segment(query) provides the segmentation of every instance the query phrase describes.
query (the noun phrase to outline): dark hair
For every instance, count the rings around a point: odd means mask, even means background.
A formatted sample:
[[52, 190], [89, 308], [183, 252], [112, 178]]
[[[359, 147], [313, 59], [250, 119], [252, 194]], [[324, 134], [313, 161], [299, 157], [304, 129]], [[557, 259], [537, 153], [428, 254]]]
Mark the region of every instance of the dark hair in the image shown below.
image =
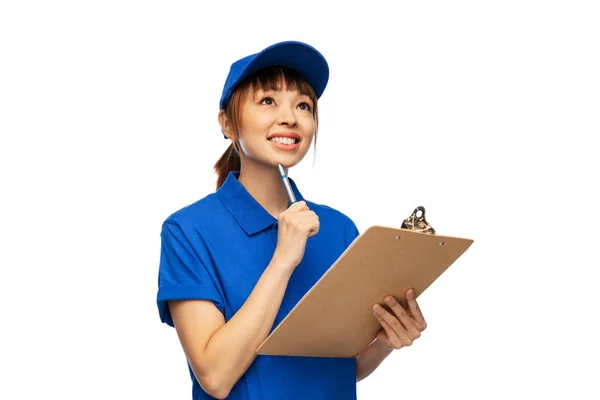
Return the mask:
[[289, 90], [296, 90], [302, 94], [309, 96], [313, 103], [313, 115], [315, 122], [314, 150], [316, 155], [316, 146], [318, 126], [318, 118], [317, 99], [314, 90], [306, 80], [296, 71], [290, 68], [283, 66], [265, 67], [238, 84], [229, 101], [224, 110], [226, 119], [230, 124], [231, 132], [233, 132], [231, 139], [232, 143], [214, 165], [214, 169], [218, 176], [216, 188], [219, 189], [232, 171], [240, 171], [241, 167], [241, 159], [239, 153], [238, 140], [240, 128], [240, 109], [243, 97], [247, 90], [280, 90], [284, 86]]

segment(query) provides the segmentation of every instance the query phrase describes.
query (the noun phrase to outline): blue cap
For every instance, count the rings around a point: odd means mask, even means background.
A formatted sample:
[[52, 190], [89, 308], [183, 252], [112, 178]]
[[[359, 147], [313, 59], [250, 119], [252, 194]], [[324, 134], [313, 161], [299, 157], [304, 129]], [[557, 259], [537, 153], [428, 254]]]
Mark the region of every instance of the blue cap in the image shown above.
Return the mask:
[[329, 68], [325, 59], [321, 53], [311, 46], [302, 42], [292, 41], [285, 41], [271, 45], [260, 52], [243, 58], [237, 61], [232, 64], [224, 86], [220, 103], [220, 109], [224, 109], [229, 101], [237, 84], [247, 77], [264, 67], [273, 66], [286, 66], [295, 70], [301, 74], [308, 82], [312, 87], [318, 99], [324, 91], [328, 81], [329, 75]]

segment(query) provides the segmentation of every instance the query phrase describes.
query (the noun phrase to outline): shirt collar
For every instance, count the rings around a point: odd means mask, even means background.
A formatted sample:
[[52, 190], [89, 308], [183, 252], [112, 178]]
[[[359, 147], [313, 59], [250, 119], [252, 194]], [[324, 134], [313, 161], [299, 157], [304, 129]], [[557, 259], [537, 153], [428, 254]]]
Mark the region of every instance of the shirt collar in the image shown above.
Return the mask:
[[[227, 178], [221, 187], [216, 192], [224, 205], [247, 235], [252, 235], [263, 230], [278, 221], [271, 215], [251, 196], [243, 185], [238, 180], [240, 171], [233, 171], [229, 173]], [[294, 193], [297, 201], [303, 201], [304, 199], [293, 180], [289, 178]]]

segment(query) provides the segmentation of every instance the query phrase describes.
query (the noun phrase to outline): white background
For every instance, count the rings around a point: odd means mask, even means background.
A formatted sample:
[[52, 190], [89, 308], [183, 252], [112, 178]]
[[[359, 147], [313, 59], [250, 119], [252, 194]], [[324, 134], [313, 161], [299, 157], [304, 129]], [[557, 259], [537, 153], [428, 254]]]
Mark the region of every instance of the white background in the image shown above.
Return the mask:
[[321, 120], [316, 161], [310, 155], [290, 173], [307, 199], [339, 209], [354, 220], [361, 231], [374, 224], [398, 227], [417, 205], [425, 205], [429, 221], [440, 234], [473, 238], [473, 246], [419, 298], [429, 327], [412, 346], [393, 353], [371, 376], [358, 384], [358, 399], [399, 398], [525, 399], [534, 398], [600, 398], [597, 378], [599, 367], [598, 278], [598, 136], [600, 132], [600, 14], [596, 1], [516, 1], [338, 2], [219, 2], [209, 6], [200, 1], [2, 2], [0, 9], [0, 109], [1, 245], [1, 399], [63, 398], [68, 399], [191, 399], [190, 377], [174, 329], [160, 323], [155, 303], [161, 222], [172, 212], [214, 191], [213, 164], [227, 147], [217, 124], [218, 101], [230, 63], [280, 40], [300, 40], [317, 47], [328, 59], [332, 76], [320, 103]]

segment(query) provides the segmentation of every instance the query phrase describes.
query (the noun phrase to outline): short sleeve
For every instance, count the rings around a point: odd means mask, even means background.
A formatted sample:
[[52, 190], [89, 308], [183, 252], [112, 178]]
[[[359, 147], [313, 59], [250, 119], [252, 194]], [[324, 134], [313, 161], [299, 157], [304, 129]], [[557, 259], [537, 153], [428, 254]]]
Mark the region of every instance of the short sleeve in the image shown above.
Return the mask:
[[222, 297], [207, 269], [181, 229], [177, 224], [165, 221], [162, 226], [161, 237], [161, 249], [158, 282], [157, 304], [161, 321], [173, 327], [174, 325], [167, 302], [169, 300], [211, 300], [225, 316]]

